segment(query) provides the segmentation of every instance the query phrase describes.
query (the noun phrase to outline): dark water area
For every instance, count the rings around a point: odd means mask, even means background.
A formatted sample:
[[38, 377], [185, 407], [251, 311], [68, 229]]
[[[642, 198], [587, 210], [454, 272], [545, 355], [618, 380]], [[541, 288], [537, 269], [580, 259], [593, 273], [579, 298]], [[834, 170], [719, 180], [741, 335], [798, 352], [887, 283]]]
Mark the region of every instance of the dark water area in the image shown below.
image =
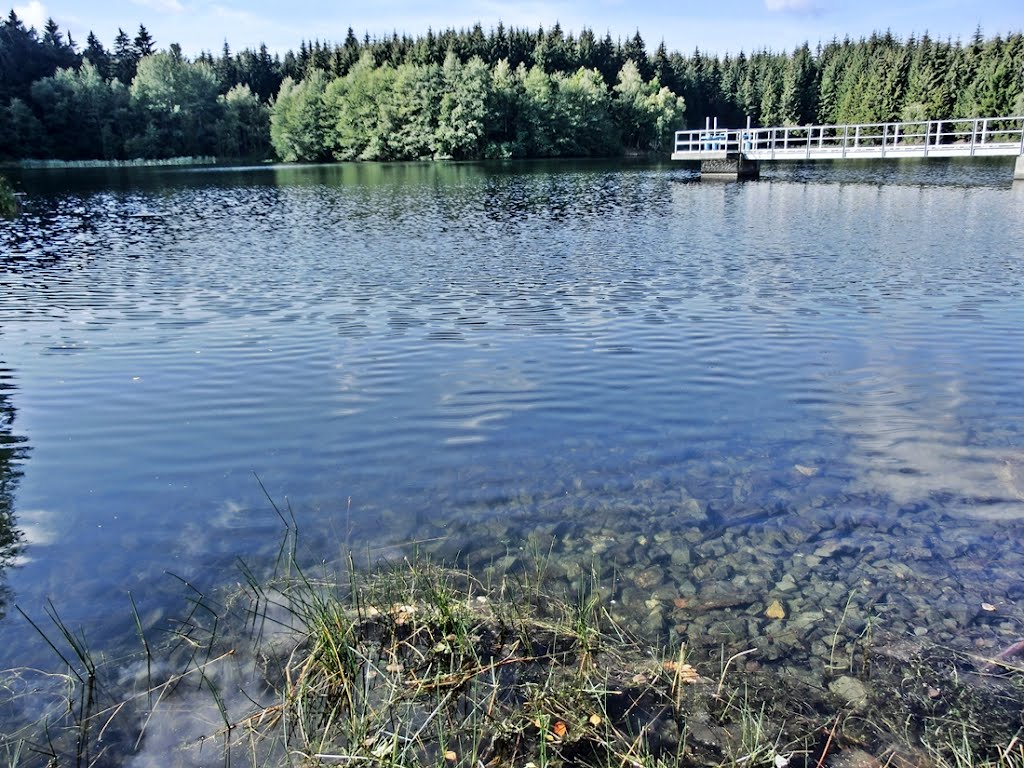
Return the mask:
[[479, 571], [524, 568], [531, 552], [544, 551], [554, 576], [571, 584], [596, 567], [621, 618], [660, 643], [687, 643], [709, 656], [757, 645], [763, 661], [821, 671], [841, 613], [852, 643], [872, 621], [890, 635], [995, 653], [1024, 635], [1024, 185], [1010, 182], [1012, 162], [765, 165], [758, 183], [707, 183], [677, 164], [438, 164], [24, 172], [14, 180], [28, 194], [23, 216], [0, 222], [0, 522], [19, 533], [21, 546], [3, 562], [0, 667], [47, 664], [52, 654], [11, 605], [39, 618], [48, 598], [100, 648], [134, 636], [128, 592], [154, 626], [177, 607], [181, 578], [210, 589], [239, 580], [236, 557], [258, 564], [274, 557], [281, 525], [259, 485], [295, 511], [309, 560], [336, 561], [348, 547], [375, 557], [399, 557], [413, 547]]

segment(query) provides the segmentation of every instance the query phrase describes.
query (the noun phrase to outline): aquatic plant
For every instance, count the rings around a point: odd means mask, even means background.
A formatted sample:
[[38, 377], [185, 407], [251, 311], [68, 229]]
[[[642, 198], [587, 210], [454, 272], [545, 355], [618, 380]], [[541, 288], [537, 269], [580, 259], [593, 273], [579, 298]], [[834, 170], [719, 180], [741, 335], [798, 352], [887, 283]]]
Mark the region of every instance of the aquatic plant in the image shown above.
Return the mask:
[[13, 189], [9, 183], [4, 177], [0, 176], [0, 216], [14, 216], [18, 211], [18, 202]]

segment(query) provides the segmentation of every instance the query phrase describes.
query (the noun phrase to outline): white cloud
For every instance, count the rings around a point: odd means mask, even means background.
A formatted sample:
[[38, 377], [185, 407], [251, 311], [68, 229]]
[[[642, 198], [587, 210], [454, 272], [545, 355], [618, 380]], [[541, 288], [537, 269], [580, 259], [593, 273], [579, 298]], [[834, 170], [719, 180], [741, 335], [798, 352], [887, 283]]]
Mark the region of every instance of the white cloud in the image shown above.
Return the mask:
[[222, 5], [212, 5], [211, 10], [216, 17], [227, 20], [237, 22], [253, 25], [260, 25], [273, 26], [277, 23], [270, 19], [259, 16], [249, 11], [230, 8]]
[[134, 4], [152, 9], [159, 12], [172, 13], [182, 13], [185, 9], [183, 5], [179, 0], [131, 0]]
[[767, 10], [775, 12], [816, 13], [819, 9], [817, 5], [811, 0], [765, 0], [765, 6]]
[[15, 6], [13, 10], [22, 21], [26, 27], [34, 27], [39, 33], [43, 30], [47, 20], [48, 14], [44, 5], [38, 0], [30, 0], [29, 4], [22, 6]]

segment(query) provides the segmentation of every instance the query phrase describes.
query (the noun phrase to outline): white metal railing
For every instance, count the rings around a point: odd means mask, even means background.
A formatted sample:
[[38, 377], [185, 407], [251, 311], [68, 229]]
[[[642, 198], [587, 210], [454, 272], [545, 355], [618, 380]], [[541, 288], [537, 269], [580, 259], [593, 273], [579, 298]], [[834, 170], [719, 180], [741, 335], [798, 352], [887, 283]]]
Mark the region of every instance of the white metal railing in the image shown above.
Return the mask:
[[706, 128], [702, 130], [678, 131], [675, 136], [673, 157], [712, 153], [740, 153], [752, 159], [779, 159], [865, 156], [880, 157], [905, 155], [926, 156], [930, 154], [995, 155], [1024, 155], [1024, 116], [841, 125], [815, 125], [733, 129]]

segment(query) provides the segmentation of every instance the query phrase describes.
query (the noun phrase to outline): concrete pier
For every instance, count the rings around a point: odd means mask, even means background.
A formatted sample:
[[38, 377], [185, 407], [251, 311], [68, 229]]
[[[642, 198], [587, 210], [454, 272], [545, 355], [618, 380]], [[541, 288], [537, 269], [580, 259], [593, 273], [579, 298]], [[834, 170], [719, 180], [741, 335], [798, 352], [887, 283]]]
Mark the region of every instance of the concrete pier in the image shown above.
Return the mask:
[[759, 161], [747, 159], [738, 153], [729, 153], [729, 155], [723, 158], [705, 159], [701, 160], [700, 170], [702, 178], [729, 180], [756, 179], [759, 177]]
[[1016, 160], [1014, 172], [1014, 180], [1020, 180], [1024, 181], [1024, 155], [1019, 155]]

